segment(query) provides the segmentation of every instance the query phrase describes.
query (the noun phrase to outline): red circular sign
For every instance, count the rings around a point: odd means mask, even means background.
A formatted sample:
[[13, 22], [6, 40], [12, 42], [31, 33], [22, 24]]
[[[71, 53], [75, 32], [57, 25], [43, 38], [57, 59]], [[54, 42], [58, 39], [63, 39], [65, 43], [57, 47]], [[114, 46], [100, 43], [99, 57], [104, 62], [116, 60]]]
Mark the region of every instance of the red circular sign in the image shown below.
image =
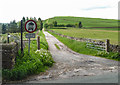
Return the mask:
[[36, 31], [37, 27], [37, 25], [35, 21], [33, 20], [28, 20], [25, 24], [25, 30], [30, 33], [34, 33], [32, 32]]

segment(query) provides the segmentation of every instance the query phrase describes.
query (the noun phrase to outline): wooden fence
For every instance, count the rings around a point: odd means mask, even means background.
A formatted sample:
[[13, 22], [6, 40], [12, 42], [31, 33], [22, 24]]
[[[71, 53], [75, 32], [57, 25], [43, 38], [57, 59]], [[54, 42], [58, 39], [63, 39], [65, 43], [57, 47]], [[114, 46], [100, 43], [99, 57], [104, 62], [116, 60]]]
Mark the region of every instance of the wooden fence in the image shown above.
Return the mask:
[[[98, 50], [100, 50], [108, 52], [110, 51], [109, 45], [110, 47], [110, 40], [109, 39], [103, 40], [105, 39], [88, 39], [86, 45], [86, 47]], [[103, 42], [104, 41], [106, 42]]]

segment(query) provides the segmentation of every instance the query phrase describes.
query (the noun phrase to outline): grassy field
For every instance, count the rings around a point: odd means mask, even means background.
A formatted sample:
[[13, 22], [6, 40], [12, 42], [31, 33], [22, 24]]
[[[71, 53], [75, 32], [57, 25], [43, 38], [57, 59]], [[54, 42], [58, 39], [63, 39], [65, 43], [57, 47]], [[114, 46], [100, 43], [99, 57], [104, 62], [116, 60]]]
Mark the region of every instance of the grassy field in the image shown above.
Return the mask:
[[[77, 17], [74, 17], [70, 16], [72, 17], [68, 16], [70, 17], [66, 17], [62, 16], [64, 17], [56, 17], [50, 18], [46, 20], [45, 19], [45, 23], [52, 23], [53, 21], [57, 21], [58, 24], [65, 24], [63, 25], [70, 24], [75, 24], [79, 22], [80, 20], [82, 23], [83, 27], [116, 27], [116, 28], [113, 29], [116, 29], [117, 27], [118, 25], [118, 21], [116, 20], [111, 19], [107, 19], [93, 18]], [[100, 28], [102, 29], [104, 28]]]
[[104, 30], [100, 30], [90, 29], [84, 29], [72, 28], [69, 28], [65, 29], [50, 29], [58, 33], [66, 35], [73, 37], [82, 38], [86, 38], [99, 39], [103, 39], [104, 42], [106, 38], [107, 39], [110, 39], [110, 43], [113, 44], [118, 44], [118, 32], [117, 31], [113, 31], [109, 30], [110, 31], [106, 30], [108, 31]]

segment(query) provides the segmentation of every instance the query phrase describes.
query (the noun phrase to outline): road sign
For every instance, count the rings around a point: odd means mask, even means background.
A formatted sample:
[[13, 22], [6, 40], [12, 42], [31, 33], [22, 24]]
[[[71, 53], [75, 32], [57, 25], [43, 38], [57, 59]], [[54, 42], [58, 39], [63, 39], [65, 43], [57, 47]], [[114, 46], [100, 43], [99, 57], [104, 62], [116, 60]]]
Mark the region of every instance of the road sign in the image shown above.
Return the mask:
[[28, 20], [25, 24], [25, 30], [28, 32], [30, 32], [24, 36], [27, 36], [25, 37], [29, 39], [28, 49], [28, 53], [30, 53], [30, 38], [35, 38], [35, 33], [32, 32], [36, 31], [37, 27], [37, 25], [35, 21], [33, 20]]
[[35, 33], [29, 33], [24, 36], [27, 38], [35, 38]]
[[28, 20], [25, 24], [25, 30], [30, 33], [34, 33], [32, 32], [36, 31], [37, 27], [37, 25], [35, 21], [33, 20]]

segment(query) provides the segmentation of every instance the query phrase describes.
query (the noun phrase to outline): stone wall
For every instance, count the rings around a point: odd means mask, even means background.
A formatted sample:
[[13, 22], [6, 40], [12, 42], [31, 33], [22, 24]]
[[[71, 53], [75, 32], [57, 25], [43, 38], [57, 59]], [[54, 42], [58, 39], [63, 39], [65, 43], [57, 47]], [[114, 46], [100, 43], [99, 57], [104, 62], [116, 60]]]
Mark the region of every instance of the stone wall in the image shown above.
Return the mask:
[[110, 51], [115, 52], [120, 52], [120, 46], [118, 45], [114, 45], [110, 44]]
[[2, 68], [7, 69], [12, 69], [13, 68], [15, 63], [15, 59], [18, 53], [18, 43], [9, 43], [11, 44], [5, 43], [7, 44], [2, 44]]
[[[78, 41], [86, 42], [90, 41], [88, 42], [94, 42], [95, 41], [96, 42], [95, 40], [97, 40], [97, 42], [98, 44], [102, 46], [104, 46], [105, 43], [107, 43], [100, 40], [102, 39], [94, 39], [82, 38], [71, 37], [69, 36], [57, 33], [55, 31], [51, 30], [46, 30], [52, 32], [62, 37], [66, 37], [66, 38]], [[120, 46], [118, 45], [114, 45], [110, 44], [109, 46], [109, 50], [113, 52], [120, 52]], [[106, 47], [106, 46], [105, 45], [105, 47]]]

